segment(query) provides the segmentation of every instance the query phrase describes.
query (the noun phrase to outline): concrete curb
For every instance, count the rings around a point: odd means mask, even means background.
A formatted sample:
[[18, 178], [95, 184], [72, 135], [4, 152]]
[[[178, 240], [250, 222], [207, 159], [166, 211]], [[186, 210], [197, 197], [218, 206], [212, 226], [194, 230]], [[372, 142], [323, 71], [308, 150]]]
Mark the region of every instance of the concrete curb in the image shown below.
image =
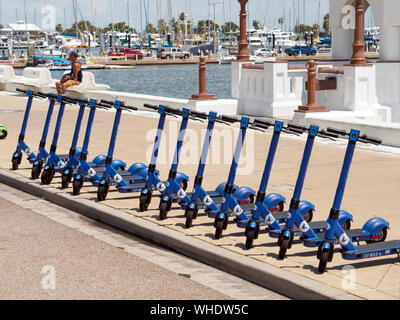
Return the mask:
[[128, 214], [122, 211], [85, 199], [73, 196], [65, 192], [50, 186], [44, 186], [39, 183], [0, 168], [0, 182], [56, 204], [132, 234], [159, 244], [197, 260], [223, 270], [227, 272], [294, 299], [339, 299], [361, 299], [356, 296], [322, 283], [259, 261], [211, 244], [157, 224]]

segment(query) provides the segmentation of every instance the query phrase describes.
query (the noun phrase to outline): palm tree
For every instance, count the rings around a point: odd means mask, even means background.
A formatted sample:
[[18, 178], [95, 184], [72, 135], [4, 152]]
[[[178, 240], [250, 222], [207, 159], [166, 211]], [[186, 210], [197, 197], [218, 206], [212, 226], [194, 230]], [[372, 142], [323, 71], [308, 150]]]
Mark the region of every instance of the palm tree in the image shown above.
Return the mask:
[[278, 24], [282, 25], [281, 26], [281, 30], [284, 23], [285, 22], [283, 17], [280, 17], [278, 20]]

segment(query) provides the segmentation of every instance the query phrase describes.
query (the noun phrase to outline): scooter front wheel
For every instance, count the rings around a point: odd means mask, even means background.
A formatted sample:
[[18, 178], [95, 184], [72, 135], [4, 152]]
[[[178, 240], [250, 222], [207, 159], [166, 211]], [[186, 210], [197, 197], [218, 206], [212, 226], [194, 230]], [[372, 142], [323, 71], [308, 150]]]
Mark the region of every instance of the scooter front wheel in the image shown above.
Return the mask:
[[39, 178], [40, 176], [40, 174], [42, 170], [42, 162], [35, 162], [32, 168], [31, 175], [32, 179], [35, 180]]
[[290, 239], [282, 239], [282, 241], [280, 247], [279, 254], [279, 258], [280, 260], [284, 260], [286, 255], [286, 254], [289, 244]]
[[75, 195], [75, 196], [80, 194], [80, 191], [83, 186], [83, 179], [80, 177], [74, 177], [73, 182], [73, 195]]
[[109, 190], [109, 184], [110, 183], [106, 182], [103, 184], [99, 184], [97, 195], [97, 197], [98, 201], [102, 201], [106, 200]]
[[69, 172], [69, 174], [62, 174], [61, 185], [62, 189], [67, 189], [72, 179], [72, 176]]
[[159, 216], [160, 220], [165, 220], [167, 218], [168, 212], [169, 203], [167, 202], [162, 201], [160, 204], [160, 208], [158, 209], [160, 209]]
[[14, 171], [18, 169], [21, 162], [22, 157], [22, 153], [21, 152], [17, 152], [13, 154], [12, 163], [12, 170], [14, 170]]
[[329, 251], [323, 251], [325, 252], [321, 252], [320, 257], [319, 263], [318, 270], [320, 273], [324, 273], [326, 270], [327, 264], [329, 260]]

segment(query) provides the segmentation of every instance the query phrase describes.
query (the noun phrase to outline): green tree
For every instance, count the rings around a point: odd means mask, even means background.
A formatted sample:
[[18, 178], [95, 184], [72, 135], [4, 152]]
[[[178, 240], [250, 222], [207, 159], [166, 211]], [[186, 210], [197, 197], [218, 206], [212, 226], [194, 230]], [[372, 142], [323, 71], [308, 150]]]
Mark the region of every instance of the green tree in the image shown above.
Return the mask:
[[261, 29], [261, 22], [257, 20], [253, 20], [253, 25], [254, 29], [258, 30]]
[[158, 20], [157, 26], [158, 32], [163, 35], [167, 34], [169, 31], [169, 29], [164, 19], [162, 18]]
[[55, 28], [57, 32], [62, 33], [63, 32], [63, 28], [61, 24], [57, 24]]
[[325, 15], [323, 19], [323, 28], [327, 34], [328, 32], [329, 34], [330, 28], [330, 18], [329, 13]]
[[234, 32], [235, 32], [239, 30], [239, 26], [233, 22], [228, 22], [226, 23], [222, 26], [222, 30], [225, 32], [229, 32], [231, 29], [233, 33]]
[[282, 25], [281, 26], [281, 30], [282, 28], [282, 27], [285, 22], [283, 17], [280, 17], [278, 20], [278, 24]]

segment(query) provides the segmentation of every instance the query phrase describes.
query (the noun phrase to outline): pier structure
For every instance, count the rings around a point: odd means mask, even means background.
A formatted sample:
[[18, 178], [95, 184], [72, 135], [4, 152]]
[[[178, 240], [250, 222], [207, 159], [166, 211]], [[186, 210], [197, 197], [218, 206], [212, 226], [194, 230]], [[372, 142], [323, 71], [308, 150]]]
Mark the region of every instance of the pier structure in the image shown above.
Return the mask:
[[[303, 124], [318, 123], [321, 127], [332, 126], [348, 130], [356, 126], [362, 128], [367, 134], [382, 137], [385, 145], [400, 146], [400, 19], [397, 13], [400, 9], [400, 2], [395, 0], [329, 0], [330, 20], [332, 32], [332, 55], [331, 60], [317, 61], [309, 73], [304, 66], [291, 65], [286, 61], [268, 61], [261, 65], [256, 65], [251, 62], [232, 64], [232, 94], [238, 101], [238, 113], [246, 115], [288, 118]], [[364, 51], [364, 16], [367, 8], [371, 9], [376, 23], [381, 29], [379, 60], [367, 60]], [[315, 106], [324, 106], [328, 112], [312, 112], [321, 110], [300, 108], [301, 112], [295, 112], [299, 106], [307, 106], [308, 100], [313, 94], [315, 88]], [[310, 75], [315, 81], [315, 87], [307, 85]]]

